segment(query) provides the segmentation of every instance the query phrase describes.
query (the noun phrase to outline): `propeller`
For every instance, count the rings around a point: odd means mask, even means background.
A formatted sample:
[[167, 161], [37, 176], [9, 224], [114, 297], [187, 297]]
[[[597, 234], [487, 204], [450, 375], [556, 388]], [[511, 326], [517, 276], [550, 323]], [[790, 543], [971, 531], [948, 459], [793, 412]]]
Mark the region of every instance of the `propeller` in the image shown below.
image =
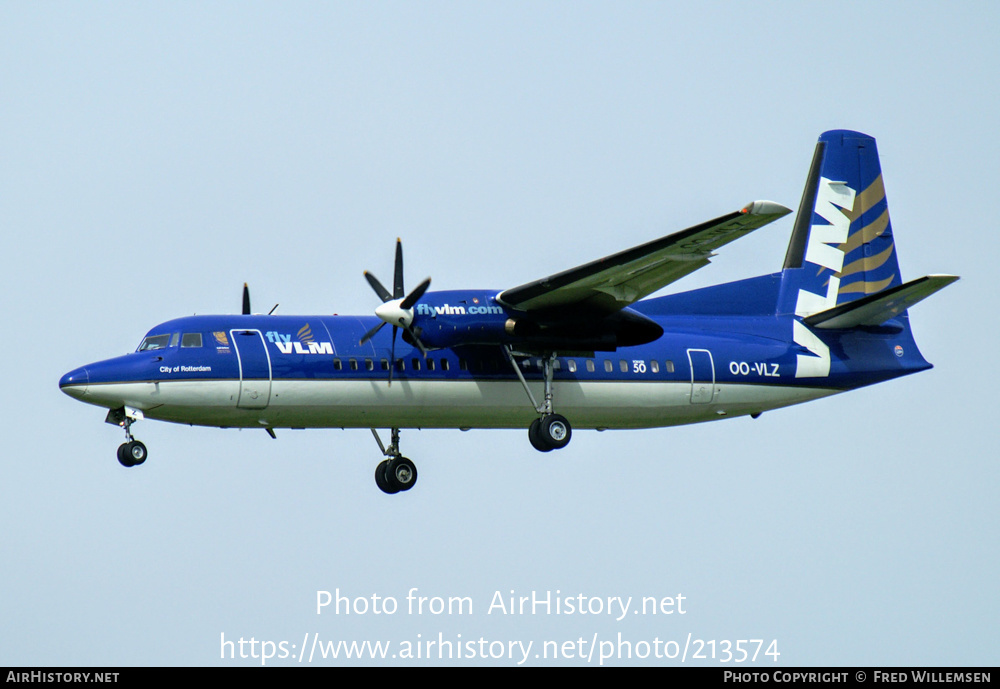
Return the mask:
[[391, 294], [375, 276], [365, 270], [364, 275], [370, 285], [384, 303], [375, 309], [375, 314], [383, 321], [365, 333], [358, 344], [366, 343], [388, 323], [393, 329], [389, 371], [389, 384], [391, 384], [395, 360], [394, 354], [397, 332], [402, 327], [412, 341], [426, 358], [427, 350], [411, 327], [414, 315], [412, 309], [429, 287], [431, 279], [427, 278], [407, 295], [403, 283], [403, 261], [401, 240], [397, 238], [394, 269], [393, 290]]
[[[251, 315], [251, 305], [248, 284], [244, 282], [242, 298], [242, 315]], [[280, 304], [276, 304], [267, 314], [271, 316]]]

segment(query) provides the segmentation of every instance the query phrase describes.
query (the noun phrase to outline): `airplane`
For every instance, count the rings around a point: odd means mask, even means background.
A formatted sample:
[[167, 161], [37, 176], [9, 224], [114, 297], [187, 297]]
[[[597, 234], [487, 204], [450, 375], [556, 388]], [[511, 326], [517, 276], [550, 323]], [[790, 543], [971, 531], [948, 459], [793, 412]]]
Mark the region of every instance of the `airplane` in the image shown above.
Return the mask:
[[[834, 129], [818, 138], [781, 272], [664, 296], [649, 295], [708, 264], [717, 249], [792, 212], [771, 201], [756, 201], [720, 217], [575, 268], [512, 288], [429, 291], [429, 277], [408, 293], [404, 287], [402, 244], [397, 240], [391, 293], [371, 272], [363, 275], [382, 302], [371, 316], [251, 314], [249, 290], [244, 284], [242, 315], [195, 315], [161, 323], [147, 332], [135, 352], [76, 368], [60, 378], [59, 388], [70, 397], [108, 409], [106, 421], [125, 429], [117, 460], [127, 468], [144, 463], [148, 449], [132, 435], [131, 426], [141, 418], [224, 428], [260, 428], [275, 439], [275, 429], [370, 428], [383, 456], [375, 468], [375, 484], [387, 495], [408, 491], [417, 483], [417, 466], [400, 451], [400, 428], [527, 428], [530, 445], [543, 453], [567, 447], [574, 428], [603, 430], [661, 427], [749, 416], [878, 383], [931, 368], [918, 349], [910, 329], [908, 308], [960, 278], [934, 274], [902, 282], [875, 139], [859, 132]], [[378, 435], [379, 428], [389, 428], [389, 445]]]

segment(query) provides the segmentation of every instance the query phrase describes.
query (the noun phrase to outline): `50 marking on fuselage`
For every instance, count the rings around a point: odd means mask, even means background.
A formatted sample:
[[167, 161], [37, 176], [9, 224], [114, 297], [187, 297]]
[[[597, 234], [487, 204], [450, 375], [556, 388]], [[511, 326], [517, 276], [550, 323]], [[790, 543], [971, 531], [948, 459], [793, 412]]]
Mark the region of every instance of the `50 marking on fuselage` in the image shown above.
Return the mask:
[[740, 362], [734, 361], [729, 362], [729, 369], [731, 374], [745, 376], [753, 374], [763, 377], [780, 377], [778, 371], [780, 365], [776, 363], [756, 362], [750, 363], [743, 361]]

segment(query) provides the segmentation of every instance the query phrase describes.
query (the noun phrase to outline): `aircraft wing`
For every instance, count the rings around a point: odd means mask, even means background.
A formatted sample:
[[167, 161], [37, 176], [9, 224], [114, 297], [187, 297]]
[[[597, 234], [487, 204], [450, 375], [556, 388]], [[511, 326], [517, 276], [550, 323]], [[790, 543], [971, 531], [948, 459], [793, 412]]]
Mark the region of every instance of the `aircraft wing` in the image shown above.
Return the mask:
[[740, 210], [621, 252], [557, 274], [501, 292], [497, 298], [503, 304], [518, 310], [541, 313], [550, 309], [571, 307], [574, 312], [585, 311], [607, 314], [620, 310], [709, 263], [714, 250], [791, 212], [788, 208], [769, 201], [755, 201]]

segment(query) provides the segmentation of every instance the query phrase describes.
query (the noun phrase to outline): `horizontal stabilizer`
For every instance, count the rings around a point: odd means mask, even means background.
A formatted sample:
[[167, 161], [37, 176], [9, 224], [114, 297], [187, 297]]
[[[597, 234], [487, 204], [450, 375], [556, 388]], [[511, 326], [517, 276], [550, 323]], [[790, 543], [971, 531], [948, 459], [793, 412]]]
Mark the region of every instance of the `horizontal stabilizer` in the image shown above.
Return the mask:
[[823, 329], [848, 329], [861, 326], [877, 326], [895, 317], [922, 300], [959, 279], [959, 276], [943, 275], [930, 275], [831, 308], [804, 318], [803, 322], [807, 325]]

